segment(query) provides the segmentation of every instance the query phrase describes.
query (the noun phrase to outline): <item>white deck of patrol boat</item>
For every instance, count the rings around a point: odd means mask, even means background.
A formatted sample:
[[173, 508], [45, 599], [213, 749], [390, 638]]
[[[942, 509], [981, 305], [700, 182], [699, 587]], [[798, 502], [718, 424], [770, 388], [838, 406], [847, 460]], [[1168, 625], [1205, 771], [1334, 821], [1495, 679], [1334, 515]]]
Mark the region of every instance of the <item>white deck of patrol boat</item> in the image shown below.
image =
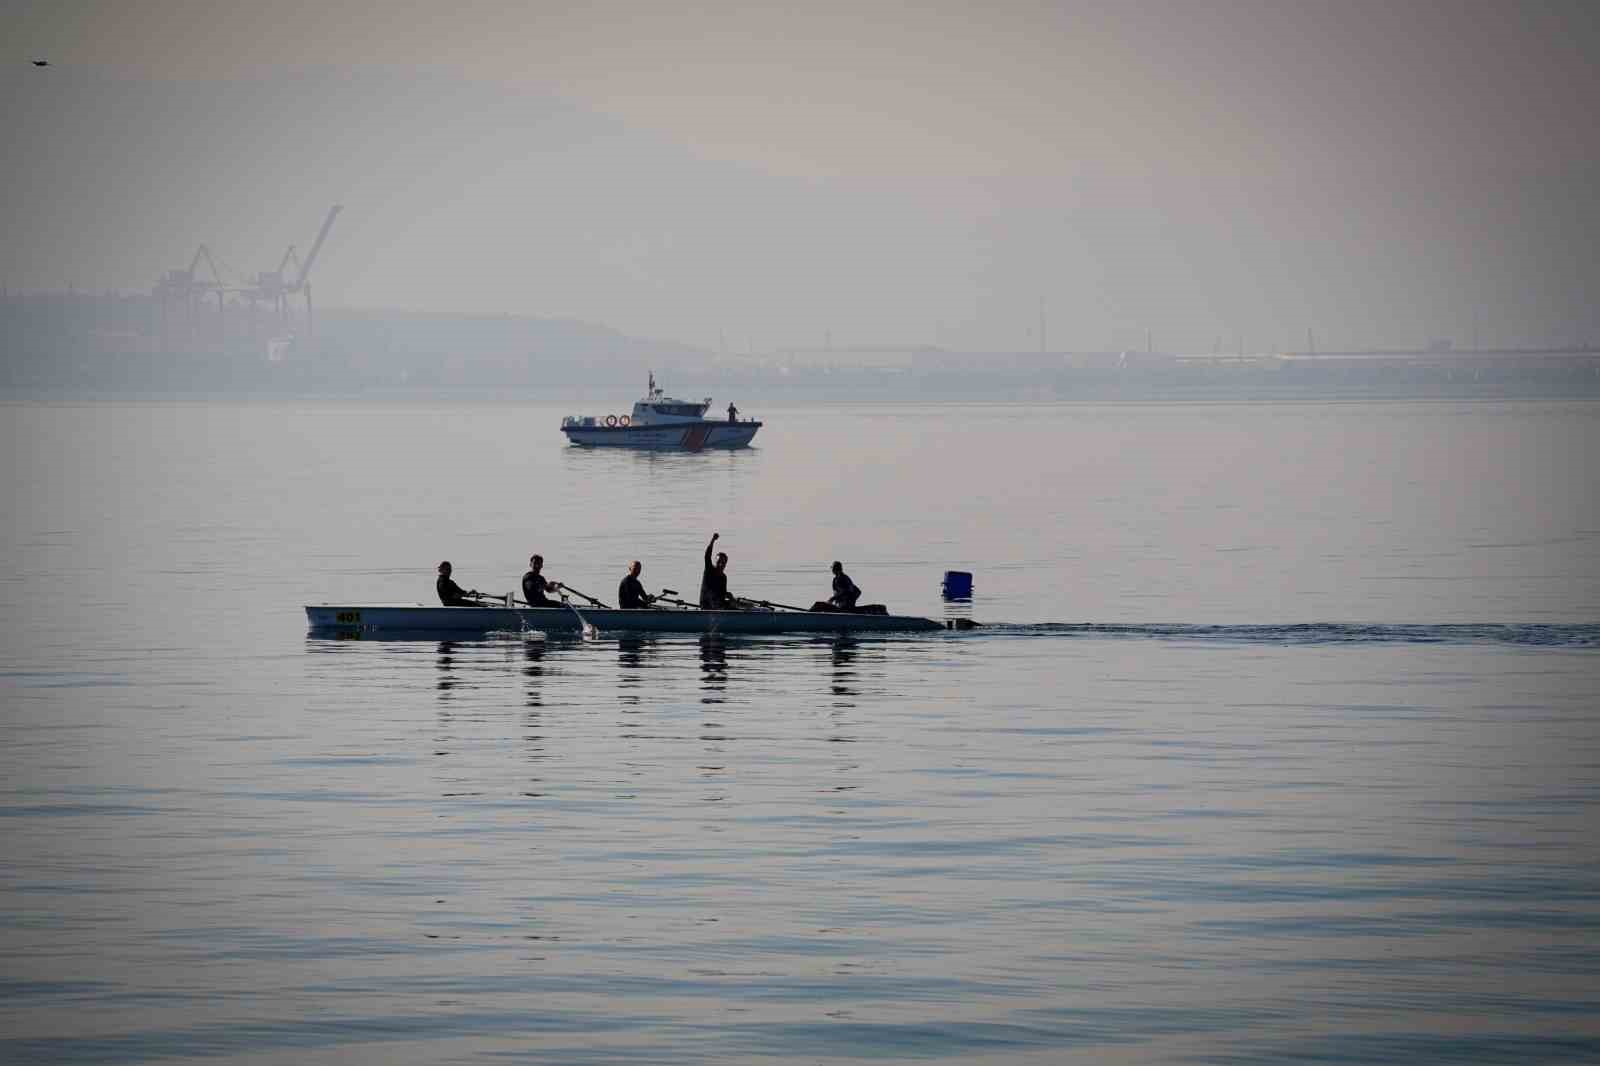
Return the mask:
[[684, 608], [656, 608], [637, 610], [583, 607], [532, 608], [491, 606], [449, 607], [420, 604], [322, 604], [305, 606], [310, 630], [328, 632], [401, 631], [422, 633], [519, 631], [578, 632], [586, 622], [602, 632], [709, 633], [759, 634], [934, 631], [946, 628], [945, 624], [925, 617], [779, 610], [703, 610]]

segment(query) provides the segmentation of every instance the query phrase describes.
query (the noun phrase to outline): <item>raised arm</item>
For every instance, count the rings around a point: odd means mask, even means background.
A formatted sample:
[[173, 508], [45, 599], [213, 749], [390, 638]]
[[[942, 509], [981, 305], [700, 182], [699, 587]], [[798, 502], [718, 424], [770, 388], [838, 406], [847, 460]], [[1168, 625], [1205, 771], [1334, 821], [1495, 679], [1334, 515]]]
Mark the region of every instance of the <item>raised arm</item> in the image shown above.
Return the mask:
[[712, 564], [712, 553], [714, 546], [720, 535], [718, 532], [714, 532], [705, 549], [704, 556], [705, 565], [709, 568]]

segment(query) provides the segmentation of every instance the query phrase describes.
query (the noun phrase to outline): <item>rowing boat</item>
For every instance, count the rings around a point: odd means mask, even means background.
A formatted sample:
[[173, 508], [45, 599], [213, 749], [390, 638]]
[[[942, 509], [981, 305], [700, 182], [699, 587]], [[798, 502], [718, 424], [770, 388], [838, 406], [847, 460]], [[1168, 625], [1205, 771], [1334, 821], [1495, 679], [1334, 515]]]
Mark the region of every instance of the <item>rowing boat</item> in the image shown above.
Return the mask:
[[753, 634], [934, 631], [947, 628], [944, 623], [925, 617], [779, 610], [704, 610], [684, 608], [629, 610], [582, 607], [531, 608], [492, 606], [450, 607], [414, 604], [346, 605], [321, 604], [305, 606], [309, 628], [312, 632], [355, 633], [367, 631], [405, 631], [421, 633], [518, 631], [577, 632], [590, 625], [603, 632], [708, 633]]

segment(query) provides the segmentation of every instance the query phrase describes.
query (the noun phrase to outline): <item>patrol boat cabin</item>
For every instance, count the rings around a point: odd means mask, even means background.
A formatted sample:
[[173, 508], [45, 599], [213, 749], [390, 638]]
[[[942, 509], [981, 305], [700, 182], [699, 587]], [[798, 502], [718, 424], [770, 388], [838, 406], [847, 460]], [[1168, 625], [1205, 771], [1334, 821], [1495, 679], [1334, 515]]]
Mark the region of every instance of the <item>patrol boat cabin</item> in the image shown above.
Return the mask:
[[668, 397], [657, 385], [652, 372], [645, 397], [634, 403], [631, 415], [566, 416], [560, 428], [572, 444], [585, 447], [623, 447], [644, 449], [697, 451], [714, 448], [727, 449], [747, 447], [763, 423], [753, 420], [739, 420], [732, 404], [727, 420], [705, 418], [712, 402], [710, 396], [699, 402]]

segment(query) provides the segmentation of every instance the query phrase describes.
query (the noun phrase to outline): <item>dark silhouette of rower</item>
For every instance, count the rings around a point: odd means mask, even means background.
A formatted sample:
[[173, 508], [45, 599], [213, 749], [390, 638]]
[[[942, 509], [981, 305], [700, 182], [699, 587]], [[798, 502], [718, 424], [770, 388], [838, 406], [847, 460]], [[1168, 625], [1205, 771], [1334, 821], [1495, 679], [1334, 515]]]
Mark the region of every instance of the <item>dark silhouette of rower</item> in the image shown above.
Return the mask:
[[734, 600], [728, 592], [726, 570], [728, 555], [724, 552], [718, 552], [714, 564], [711, 551], [721, 534], [714, 532], [704, 552], [704, 568], [699, 598], [699, 606], [704, 609], [729, 609], [735, 606]]
[[558, 591], [563, 587], [561, 583], [547, 580], [542, 574], [543, 556], [534, 553], [529, 560], [530, 569], [523, 575], [521, 585], [524, 599], [530, 607], [555, 607], [561, 604], [546, 597], [545, 593]]
[[438, 577], [436, 583], [436, 590], [441, 603], [448, 607], [475, 606], [474, 600], [481, 595], [477, 590], [463, 590], [451, 579], [452, 567], [450, 562], [444, 561], [438, 565]]
[[833, 574], [832, 585], [832, 595], [828, 602], [838, 609], [844, 611], [853, 611], [862, 592], [844, 571], [841, 562], [836, 560], [832, 564], [831, 569]]
[[618, 589], [618, 604], [621, 609], [643, 609], [649, 607], [656, 598], [645, 592], [639, 578], [642, 568], [641, 562], [636, 560], [631, 563], [626, 576], [622, 579]]

